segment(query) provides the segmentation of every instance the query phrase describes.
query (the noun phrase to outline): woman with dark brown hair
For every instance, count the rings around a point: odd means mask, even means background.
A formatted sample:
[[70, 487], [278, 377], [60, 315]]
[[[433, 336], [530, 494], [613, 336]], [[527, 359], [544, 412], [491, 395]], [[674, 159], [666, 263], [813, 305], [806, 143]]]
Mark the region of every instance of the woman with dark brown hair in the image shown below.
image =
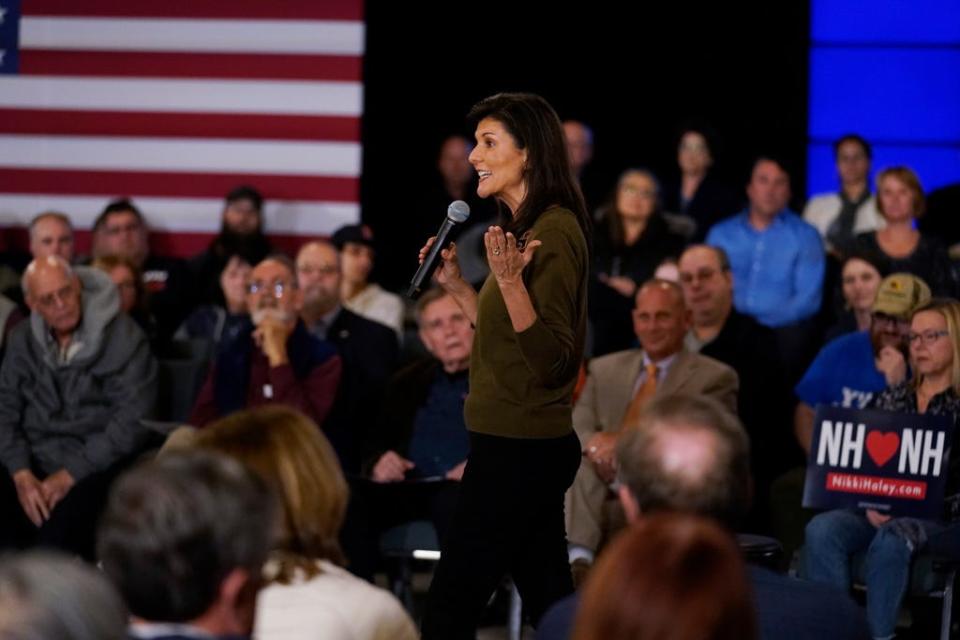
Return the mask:
[[230, 455], [249, 467], [275, 489], [283, 508], [283, 522], [274, 551], [266, 568], [267, 585], [259, 594], [254, 636], [263, 640], [321, 638], [353, 638], [357, 640], [414, 640], [417, 636], [415, 628], [397, 600], [385, 591], [357, 578], [338, 566], [343, 560], [338, 541], [348, 499], [347, 485], [334, 452], [317, 425], [304, 415], [287, 407], [273, 405], [233, 414], [210, 425], [198, 433], [195, 440], [196, 446]]
[[594, 237], [594, 247], [589, 296], [589, 316], [593, 332], [593, 357], [634, 347], [636, 341], [631, 315], [638, 286], [651, 278], [665, 259], [678, 258], [685, 244], [684, 238], [671, 229], [660, 208], [660, 188], [656, 177], [648, 170], [635, 168], [624, 171], [618, 180], [616, 189], [608, 205], [603, 210]]
[[690, 515], [664, 513], [642, 518], [628, 528], [606, 549], [588, 578], [574, 627], [573, 640], [749, 640], [758, 636], [751, 591], [740, 552], [730, 535], [708, 520]]
[[[585, 347], [590, 225], [581, 194], [569, 166], [561, 123], [553, 108], [540, 96], [519, 93], [493, 95], [474, 106], [470, 113], [477, 144], [468, 158], [479, 175], [478, 196], [497, 199], [503, 213], [503, 226], [490, 226], [483, 239], [491, 272], [478, 293], [461, 275], [455, 245], [444, 251], [434, 279], [456, 302], [476, 329], [470, 359], [469, 393], [465, 405], [465, 421], [470, 434], [470, 453], [461, 484], [458, 504], [434, 578], [423, 624], [424, 640], [456, 640], [473, 637], [484, 606], [506, 573], [512, 576], [535, 625], [547, 607], [572, 591], [563, 514], [564, 495], [580, 466], [581, 447], [572, 425], [572, 397]], [[434, 238], [420, 252], [423, 261]]]

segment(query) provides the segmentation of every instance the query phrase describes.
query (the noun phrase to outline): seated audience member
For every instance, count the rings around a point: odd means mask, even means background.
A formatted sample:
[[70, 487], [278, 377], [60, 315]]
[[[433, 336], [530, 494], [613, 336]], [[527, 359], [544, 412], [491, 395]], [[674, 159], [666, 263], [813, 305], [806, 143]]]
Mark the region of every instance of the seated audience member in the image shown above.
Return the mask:
[[573, 640], [634, 640], [648, 638], [669, 638], [673, 640], [751, 640], [758, 637], [752, 593], [742, 555], [731, 535], [707, 519], [678, 513], [663, 513], [641, 518], [611, 543], [585, 585], [572, 636]]
[[815, 227], [822, 237], [825, 245], [830, 252], [836, 255], [842, 255], [850, 249], [857, 234], [874, 231], [884, 226], [884, 221], [878, 214], [876, 202], [869, 188], [869, 178], [872, 150], [869, 143], [859, 135], [849, 134], [841, 137], [833, 143], [833, 151], [840, 182], [840, 192], [815, 195], [809, 200], [803, 211], [804, 220]]
[[32, 552], [23, 554], [0, 557], [0, 638], [7, 640], [127, 640], [127, 617], [123, 602], [110, 584], [98, 571], [69, 557]]
[[204, 252], [192, 258], [187, 265], [194, 281], [195, 299], [198, 304], [222, 304], [220, 278], [232, 256], [241, 254], [250, 265], [258, 264], [271, 253], [271, 246], [263, 231], [263, 196], [252, 186], [241, 185], [234, 188], [226, 195], [221, 218], [221, 229]]
[[225, 336], [233, 336], [236, 332], [241, 330], [247, 320], [247, 293], [246, 288], [252, 269], [250, 262], [239, 254], [234, 254], [229, 257], [219, 277], [222, 303], [204, 304], [193, 311], [176, 332], [175, 338], [179, 340], [204, 340], [209, 342], [212, 348], [210, 353], [215, 353]]
[[55, 211], [48, 211], [34, 216], [29, 225], [30, 253], [34, 259], [45, 257], [49, 255], [57, 255], [67, 262], [72, 263], [74, 259], [74, 234], [71, 221], [65, 214]]
[[957, 284], [954, 280], [948, 255], [940, 239], [916, 231], [916, 221], [925, 211], [924, 194], [917, 175], [908, 167], [896, 166], [881, 171], [877, 176], [878, 209], [886, 223], [885, 227], [877, 231], [861, 234], [856, 237], [856, 247], [869, 255], [888, 273], [899, 272], [911, 273], [924, 280], [935, 296], [953, 296], [957, 290]]
[[826, 262], [821, 239], [817, 231], [787, 207], [790, 195], [790, 178], [782, 164], [771, 158], [761, 157], [755, 162], [747, 189], [749, 203], [746, 210], [715, 225], [708, 234], [707, 244], [724, 249], [729, 257], [734, 283], [734, 304], [737, 310], [776, 330], [779, 353], [787, 384], [794, 384], [809, 362], [820, 330], [815, 315], [820, 309]]
[[684, 350], [683, 344], [689, 323], [682, 292], [677, 284], [654, 280], [642, 285], [636, 295], [636, 307], [633, 312], [634, 330], [642, 348], [618, 352], [592, 360], [588, 366], [587, 382], [573, 412], [573, 424], [583, 446], [584, 458], [573, 484], [567, 495], [567, 531], [576, 582], [585, 574], [606, 534], [616, 529], [622, 519], [610, 487], [615, 478], [614, 449], [625, 425], [635, 422], [644, 405], [653, 398], [680, 393], [702, 394], [716, 398], [732, 412], [736, 410], [738, 382], [736, 373], [729, 367], [712, 359]]
[[[30, 252], [32, 259], [55, 255], [59, 256], [69, 263], [74, 262], [74, 239], [71, 221], [65, 214], [55, 211], [48, 211], [39, 214], [32, 219], [28, 226]], [[12, 267], [5, 265], [0, 266], [0, 294], [21, 309], [25, 309], [22, 290], [19, 285], [19, 274], [25, 264], [20, 261], [21, 256], [17, 255], [12, 261]], [[0, 308], [8, 306], [0, 304]]]
[[99, 531], [97, 548], [103, 571], [123, 596], [132, 615], [130, 637], [163, 640], [186, 640], [237, 639], [249, 636], [253, 623], [257, 593], [262, 584], [262, 571], [279, 521], [277, 504], [265, 482], [235, 460], [208, 452], [186, 451], [164, 455], [137, 468], [121, 478], [112, 491]]
[[[712, 519], [732, 532], [750, 505], [751, 483], [749, 471], [749, 440], [737, 419], [721, 403], [703, 396], [674, 395], [658, 398], [645, 408], [638, 420], [628, 425], [616, 451], [619, 484], [618, 497], [628, 521], [633, 524], [657, 512], [676, 512], [696, 515]], [[793, 579], [758, 566], [750, 566], [748, 570], [761, 639], [778, 640], [860, 640], [868, 637], [862, 613], [854, 603], [841, 592]], [[577, 593], [557, 603], [543, 618], [537, 634], [537, 640], [558, 640], [570, 638], [574, 617], [585, 594]], [[637, 609], [648, 603], [638, 601], [630, 603]]]
[[129, 259], [119, 256], [101, 256], [92, 261], [91, 266], [100, 270], [107, 274], [118, 290], [121, 311], [131, 316], [150, 339], [156, 336], [156, 322], [148, 308], [144, 283], [138, 269]]
[[[439, 539], [443, 540], [455, 505], [469, 448], [469, 440], [463, 413], [464, 403], [468, 390], [468, 370], [474, 330], [454, 299], [439, 289], [430, 289], [418, 300], [416, 312], [420, 338], [431, 356], [406, 367], [393, 376], [381, 407], [378, 424], [371, 434], [365, 457], [364, 474], [371, 482], [359, 485], [359, 511], [368, 546], [362, 552], [371, 566], [376, 557], [379, 534], [388, 527], [413, 520], [425, 519], [433, 522]], [[357, 558], [351, 557], [351, 570], [364, 577], [372, 575], [373, 567], [355, 563]]]
[[130, 317], [119, 312], [117, 289], [101, 271], [84, 267], [71, 268], [62, 258], [52, 256], [31, 262], [23, 276], [24, 291], [32, 316], [12, 333], [0, 375], [0, 459], [8, 472], [0, 480], [0, 521], [8, 523], [0, 533], [14, 536], [21, 547], [36, 543], [68, 550], [92, 559], [94, 526], [111, 482], [118, 471], [145, 445], [148, 433], [140, 421], [154, 409], [157, 367], [145, 335]]
[[915, 310], [930, 301], [930, 290], [922, 280], [905, 272], [886, 276], [879, 286], [872, 309], [871, 325], [868, 331], [859, 331], [837, 338], [822, 349], [795, 389], [798, 400], [794, 418], [794, 430], [799, 444], [809, 454], [815, 408], [820, 404], [857, 409], [866, 408], [877, 393], [906, 381], [908, 374], [908, 340], [911, 316]]
[[760, 323], [774, 328], [794, 324], [810, 317], [819, 310], [824, 269], [824, 254], [820, 238], [815, 229], [786, 207], [790, 197], [790, 177], [780, 162], [763, 156], [755, 162], [747, 192], [749, 203], [746, 210], [714, 226], [707, 237], [707, 243], [724, 249], [729, 258], [735, 283], [734, 304], [739, 311], [753, 317]]
[[285, 407], [273, 406], [235, 414], [198, 433], [196, 444], [199, 448], [231, 455], [257, 472], [266, 483], [278, 491], [283, 509], [282, 527], [266, 572], [268, 583], [258, 597], [254, 636], [261, 640], [313, 638], [350, 638], [356, 640], [413, 639], [418, 637], [412, 622], [396, 599], [390, 594], [347, 572], [339, 566], [343, 559], [337, 539], [347, 504], [347, 485], [332, 449], [315, 424], [301, 414]]
[[836, 338], [849, 333], [869, 330], [872, 318], [872, 307], [881, 281], [886, 274], [882, 272], [880, 266], [874, 263], [871, 256], [854, 250], [844, 256], [840, 264], [840, 291], [843, 302], [843, 308], [835, 325], [828, 330], [824, 341], [829, 342]]
[[[831, 510], [816, 516], [807, 526], [803, 573], [808, 579], [848, 590], [851, 585], [851, 559], [858, 551], [866, 551], [867, 618], [874, 638], [894, 638], [900, 606], [910, 582], [911, 558], [923, 549], [929, 536], [940, 532], [945, 527], [942, 523], [868, 510]], [[946, 299], [936, 299], [914, 311], [910, 326], [910, 359], [914, 367], [914, 377], [882, 392], [872, 404], [872, 408], [905, 413], [946, 416], [957, 426], [960, 422], [960, 303]], [[952, 455], [948, 463], [943, 522], [952, 523], [960, 519], [960, 462]]]
[[299, 409], [319, 424], [323, 423], [333, 403], [341, 373], [341, 360], [332, 344], [311, 334], [299, 317], [303, 304], [303, 294], [298, 285], [295, 268], [290, 260], [284, 256], [277, 255], [265, 259], [251, 271], [246, 304], [251, 316], [232, 334], [225, 337], [211, 370], [191, 413], [190, 424], [201, 427], [232, 412], [265, 404], [279, 403]]
[[398, 340], [402, 338], [405, 309], [403, 301], [398, 295], [388, 292], [369, 280], [374, 264], [373, 234], [367, 225], [347, 225], [337, 230], [331, 238], [340, 254], [341, 292], [340, 296], [343, 306], [359, 315], [387, 326], [396, 332]]
[[571, 169], [579, 184], [589, 211], [591, 211], [599, 204], [604, 192], [608, 189], [608, 185], [599, 185], [598, 176], [591, 170], [594, 153], [594, 134], [591, 128], [586, 124], [576, 120], [569, 119], [562, 122], [568, 159]]
[[[466, 231], [479, 226], [485, 229], [496, 215], [496, 204], [490, 200], [480, 198], [477, 194], [477, 173], [469, 162], [469, 156], [475, 144], [464, 135], [454, 134], [445, 137], [439, 145], [434, 174], [422, 193], [417, 196], [412, 211], [415, 215], [404, 216], [401, 224], [389, 230], [390, 242], [381, 247], [378, 257], [382, 264], [396, 265], [400, 268], [382, 274], [381, 283], [390, 288], [406, 287], [417, 265], [411, 259], [423, 245], [423, 239], [435, 234], [450, 204], [456, 200], [463, 200], [470, 208], [470, 218], [461, 225], [458, 233], [458, 248], [463, 248], [459, 238], [465, 238]], [[486, 262], [477, 259], [476, 269], [487, 269]], [[477, 241], [482, 246], [482, 238]]]
[[296, 258], [297, 271], [304, 298], [301, 317], [310, 332], [334, 344], [342, 360], [342, 375], [333, 408], [323, 425], [325, 433], [333, 445], [348, 476], [359, 475], [363, 444], [367, 437], [367, 430], [375, 423], [387, 382], [397, 362], [399, 349], [395, 333], [383, 324], [364, 318], [341, 305], [341, 274], [339, 253], [330, 242], [314, 241], [303, 246]]
[[732, 189], [720, 181], [712, 171], [717, 151], [717, 136], [706, 126], [684, 126], [680, 133], [677, 145], [677, 163], [680, 170], [679, 178], [668, 184], [664, 191], [664, 206], [667, 211], [690, 217], [696, 226], [692, 240], [701, 243], [713, 225], [742, 207], [742, 203]]
[[182, 321], [189, 307], [189, 290], [183, 260], [152, 255], [149, 250], [147, 225], [139, 209], [129, 200], [123, 199], [110, 202], [95, 221], [93, 229], [92, 254], [93, 259], [110, 255], [128, 258], [141, 272], [144, 285], [148, 294], [149, 312], [156, 318], [158, 339], [165, 340], [169, 338]]
[[793, 440], [789, 427], [793, 402], [785, 379], [782, 374], [776, 339], [772, 330], [736, 310], [733, 305], [734, 280], [724, 249], [707, 245], [695, 245], [687, 248], [680, 258], [680, 281], [687, 307], [691, 312], [691, 325], [684, 341], [687, 350], [715, 359], [733, 368], [739, 378], [738, 413], [753, 443], [751, 459], [751, 470], [756, 482], [754, 509], [749, 522], [755, 532], [766, 529], [767, 492], [773, 479], [800, 462], [800, 453]]
[[621, 174], [612, 202], [605, 208], [594, 235], [593, 267], [588, 301], [593, 340], [593, 355], [598, 356], [632, 347], [636, 344], [629, 318], [633, 300], [639, 285], [652, 278], [656, 269], [665, 258], [678, 256], [683, 246], [683, 238], [671, 231], [660, 212], [659, 199], [659, 186], [653, 174], [643, 169], [629, 169]]

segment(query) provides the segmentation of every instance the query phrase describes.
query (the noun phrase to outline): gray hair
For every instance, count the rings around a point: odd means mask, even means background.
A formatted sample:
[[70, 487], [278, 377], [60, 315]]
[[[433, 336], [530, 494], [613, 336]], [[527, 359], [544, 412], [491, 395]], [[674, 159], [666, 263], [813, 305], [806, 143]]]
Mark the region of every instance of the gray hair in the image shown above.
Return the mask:
[[95, 570], [79, 561], [49, 553], [31, 552], [25, 554], [8, 556], [0, 559], [0, 637], [4, 640], [120, 640], [127, 637], [127, 616], [122, 600], [105, 578]]
[[138, 467], [121, 477], [112, 489], [100, 526], [97, 551], [105, 574], [111, 579], [125, 599], [133, 615], [153, 622], [187, 622], [201, 616], [216, 602], [222, 582], [233, 569], [243, 569], [258, 577], [271, 545], [279, 517], [276, 504], [267, 486], [258, 477], [236, 460], [213, 452], [188, 450], [171, 452]]
[[[645, 407], [637, 425], [626, 425], [616, 449], [619, 479], [636, 500], [641, 512], [676, 511], [711, 517], [732, 528], [749, 508], [752, 489], [749, 460], [749, 438], [739, 419], [718, 402], [710, 397], [675, 394], [655, 399]], [[678, 445], [678, 438], [689, 438], [707, 434], [713, 441], [701, 465], [695, 468], [671, 466], [665, 462], [666, 448]]]
[[51, 210], [37, 214], [30, 222], [28, 226], [30, 241], [34, 241], [35, 229], [39, 222], [48, 219], [54, 219], [66, 225], [72, 232], [73, 228], [70, 218], [65, 214], [58, 211]]

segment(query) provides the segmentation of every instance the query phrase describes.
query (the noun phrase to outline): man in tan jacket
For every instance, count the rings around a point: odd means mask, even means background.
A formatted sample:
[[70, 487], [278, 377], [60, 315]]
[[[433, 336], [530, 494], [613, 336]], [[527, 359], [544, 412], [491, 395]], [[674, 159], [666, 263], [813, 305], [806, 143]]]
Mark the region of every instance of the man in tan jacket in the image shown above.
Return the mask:
[[616, 352], [593, 360], [589, 365], [586, 385], [573, 412], [573, 423], [583, 446], [584, 457], [573, 485], [567, 495], [567, 531], [575, 579], [583, 575], [606, 537], [624, 524], [623, 514], [612, 488], [615, 478], [613, 455], [622, 424], [635, 421], [646, 402], [653, 398], [679, 393], [711, 396], [736, 414], [738, 379], [733, 369], [713, 359], [686, 351], [682, 345], [689, 326], [689, 314], [685, 306], [682, 291], [675, 283], [652, 279], [638, 289], [633, 317], [633, 326], [642, 348]]

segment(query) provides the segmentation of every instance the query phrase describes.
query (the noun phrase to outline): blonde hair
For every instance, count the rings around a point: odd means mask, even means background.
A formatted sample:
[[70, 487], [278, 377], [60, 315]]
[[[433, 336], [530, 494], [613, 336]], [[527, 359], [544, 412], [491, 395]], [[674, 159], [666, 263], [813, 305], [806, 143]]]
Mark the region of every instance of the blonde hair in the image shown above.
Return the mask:
[[246, 465], [273, 487], [283, 508], [283, 529], [280, 533], [275, 556], [280, 563], [273, 580], [287, 584], [301, 571], [310, 577], [320, 572], [316, 562], [322, 558], [342, 565], [343, 558], [338, 539], [348, 500], [347, 484], [334, 451], [315, 423], [298, 411], [279, 405], [270, 405], [250, 410], [238, 412], [215, 422], [198, 433], [195, 442], [196, 446], [230, 455]]
[[876, 186], [877, 190], [876, 203], [877, 210], [886, 218], [886, 213], [883, 207], [883, 201], [879, 194], [880, 186], [885, 179], [890, 177], [895, 178], [902, 182], [912, 191], [914, 199], [913, 204], [913, 218], [920, 218], [924, 213], [926, 209], [925, 195], [918, 176], [913, 170], [905, 166], [894, 166], [883, 169], [876, 175]]
[[[945, 319], [953, 353], [951, 368], [951, 387], [960, 395], [960, 302], [949, 298], [934, 298], [914, 311], [910, 319], [922, 312], [937, 312]], [[913, 387], [917, 388], [921, 381], [922, 376], [918, 374], [912, 380]]]

